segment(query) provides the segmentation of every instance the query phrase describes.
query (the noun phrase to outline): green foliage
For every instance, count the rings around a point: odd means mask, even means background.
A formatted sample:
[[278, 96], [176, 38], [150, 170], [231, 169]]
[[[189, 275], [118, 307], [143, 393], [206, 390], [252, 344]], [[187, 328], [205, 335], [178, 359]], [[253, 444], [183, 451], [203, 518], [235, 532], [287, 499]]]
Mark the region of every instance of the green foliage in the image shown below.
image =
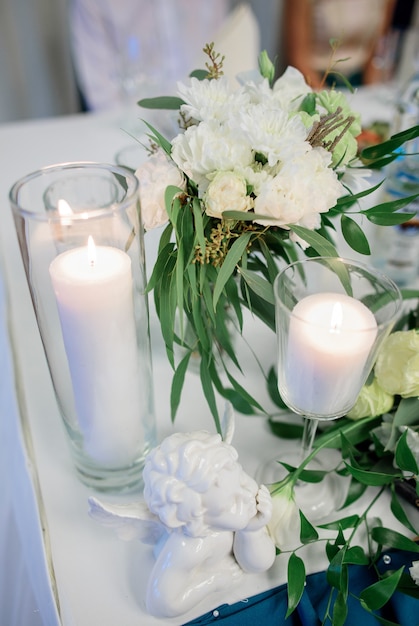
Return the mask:
[[[147, 288], [153, 295], [168, 359], [174, 371], [171, 392], [171, 416], [174, 421], [180, 405], [187, 371], [192, 360], [198, 363], [200, 383], [217, 431], [222, 432], [217, 406], [217, 396], [225, 397], [241, 413], [266, 415], [264, 407], [237, 380], [245, 371], [231, 333], [244, 334], [244, 309], [248, 310], [274, 332], [275, 318], [273, 283], [280, 268], [296, 260], [303, 250], [292, 240], [296, 238], [304, 242], [306, 256], [327, 256], [331, 265], [339, 253], [334, 243], [335, 230], [340, 227], [345, 241], [356, 253], [370, 255], [370, 245], [355, 216], [383, 226], [392, 226], [409, 220], [413, 214], [402, 211], [416, 196], [379, 204], [361, 209], [359, 202], [378, 189], [381, 183], [357, 194], [349, 193], [339, 199], [334, 207], [322, 214], [320, 227], [314, 231], [297, 224], [263, 226], [254, 222], [256, 217], [268, 222], [267, 216], [256, 216], [252, 210], [245, 213], [232, 206], [219, 218], [209, 217], [195, 181], [187, 179], [185, 189], [168, 187], [164, 198], [169, 221], [161, 237], [158, 254]], [[300, 546], [292, 551], [288, 563], [288, 618], [297, 608], [303, 594], [306, 574], [304, 560], [296, 553], [308, 544], [323, 542], [328, 563], [327, 578], [331, 591], [324, 622], [339, 626], [344, 624], [348, 613], [347, 605], [350, 567], [354, 565], [368, 568], [376, 573], [377, 580], [360, 594], [359, 603], [370, 614], [384, 606], [396, 589], [414, 596], [417, 591], [403, 569], [382, 576], [375, 566], [383, 550], [391, 548], [419, 553], [419, 545], [404, 535], [378, 525], [370, 530], [368, 517], [378, 499], [389, 494], [390, 511], [411, 535], [419, 533], [399, 499], [396, 486], [406, 472], [418, 482], [418, 459], [409, 447], [404, 426], [418, 425], [418, 398], [398, 399], [393, 410], [388, 443], [382, 445], [373, 431], [382, 423], [382, 416], [368, 416], [357, 421], [342, 417], [317, 435], [312, 453], [298, 468], [284, 465], [289, 473], [286, 480], [294, 484], [299, 480], [315, 483], [322, 481], [326, 473], [307, 469], [308, 462], [321, 450], [333, 448], [341, 451], [342, 461], [334, 471], [347, 478], [349, 486], [345, 502], [332, 521], [317, 528], [300, 512]], [[364, 149], [360, 157], [369, 168], [382, 168], [397, 158], [406, 142], [419, 136], [419, 125], [391, 137], [381, 144]], [[215, 79], [221, 75], [223, 60], [210, 43], [205, 50], [210, 60], [205, 70], [197, 70], [192, 75], [201, 80], [207, 78]], [[272, 418], [268, 421], [272, 431], [284, 438], [301, 437], [301, 426]], [[163, 97], [139, 101], [142, 107], [176, 110], [184, 103], [180, 98]], [[286, 408], [277, 388], [275, 371], [271, 369], [266, 375], [269, 398], [280, 410]], [[172, 145], [155, 129], [147, 123], [150, 140], [171, 156]], [[272, 85], [274, 78], [274, 67], [265, 52], [260, 58], [260, 72]], [[300, 110], [309, 116], [316, 114], [317, 95], [311, 92], [302, 101]], [[356, 515], [345, 514], [347, 506], [365, 501], [366, 492], [373, 494], [365, 508]], [[418, 313], [406, 313], [401, 323], [419, 326]], [[369, 543], [366, 547], [357, 543], [360, 529], [365, 528]], [[350, 295], [352, 286], [344, 273], [338, 276]], [[258, 153], [255, 159], [260, 167], [267, 162], [266, 154]], [[418, 291], [410, 290], [402, 294], [407, 298], [418, 298]], [[247, 183], [247, 195], [255, 191]]]

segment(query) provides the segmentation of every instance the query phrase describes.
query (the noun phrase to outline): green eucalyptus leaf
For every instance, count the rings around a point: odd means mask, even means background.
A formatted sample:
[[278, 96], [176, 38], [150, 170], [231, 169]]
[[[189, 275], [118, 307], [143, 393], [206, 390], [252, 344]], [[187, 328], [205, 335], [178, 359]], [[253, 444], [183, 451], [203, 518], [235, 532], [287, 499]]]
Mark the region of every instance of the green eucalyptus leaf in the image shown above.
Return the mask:
[[171, 272], [174, 266], [175, 262], [175, 256], [171, 256], [174, 249], [174, 243], [168, 243], [160, 252], [153, 268], [152, 274], [148, 281], [147, 288], [147, 292], [152, 291], [155, 287], [163, 278], [167, 274]]
[[301, 226], [293, 225], [289, 225], [290, 230], [296, 234], [299, 237], [308, 243], [320, 256], [333, 257], [338, 257], [339, 255], [335, 247], [324, 237], [315, 231], [306, 228]]
[[343, 509], [357, 501], [365, 492], [368, 486], [359, 482], [352, 477], [344, 504], [342, 505], [341, 509]]
[[391, 490], [392, 494], [390, 507], [392, 512], [396, 519], [400, 522], [410, 531], [414, 534], [418, 536], [418, 530], [413, 526], [408, 517], [397, 496], [396, 490], [394, 485], [391, 485]]
[[204, 353], [201, 354], [200, 373], [201, 385], [208, 405], [214, 420], [217, 432], [222, 435], [222, 430], [213, 386], [213, 382], [210, 373], [209, 360]]
[[181, 105], [185, 104], [184, 100], [178, 97], [172, 96], [158, 96], [151, 98], [145, 98], [138, 101], [137, 103], [140, 107], [149, 109], [172, 110], [180, 110]]
[[409, 551], [419, 553], [419, 544], [398, 532], [384, 527], [376, 527], [372, 529], [371, 534], [372, 539], [381, 545], [400, 550]]
[[333, 542], [328, 541], [326, 544], [326, 555], [330, 563], [334, 558], [336, 556], [340, 549], [340, 547]]
[[[281, 397], [278, 389], [278, 385], [277, 376], [274, 368], [273, 367], [269, 369], [267, 379], [267, 386], [269, 397], [273, 401], [275, 405], [282, 409], [287, 410], [288, 408], [284, 402]], [[295, 433], [300, 433], [300, 435], [294, 435], [300, 438], [302, 430], [302, 426], [294, 423], [291, 425], [296, 428]], [[271, 420], [272, 422], [271, 426], [272, 432], [276, 433], [274, 420]], [[280, 428], [281, 422], [278, 422]], [[278, 436], [282, 436], [279, 433]]]
[[361, 600], [369, 609], [374, 611], [383, 607], [389, 600], [396, 590], [402, 574], [404, 567], [402, 567], [393, 573], [363, 590], [360, 595]]
[[380, 486], [384, 485], [389, 484], [395, 480], [395, 479], [400, 477], [400, 473], [395, 474], [391, 474], [379, 472], [375, 472], [370, 470], [366, 470], [356, 467], [345, 462], [345, 464], [350, 474], [360, 482], [366, 485], [373, 486]]
[[199, 80], [204, 80], [208, 78], [208, 70], [204, 69], [195, 69], [188, 75], [191, 77], [197, 78]]
[[286, 620], [297, 607], [300, 601], [304, 591], [305, 581], [306, 578], [305, 567], [303, 560], [293, 552], [290, 557], [288, 563], [288, 573], [287, 577], [288, 583], [288, 608], [285, 617]]
[[402, 470], [410, 472], [415, 475], [419, 474], [419, 469], [418, 464], [407, 442], [407, 436], [408, 432], [405, 430], [399, 440], [396, 447], [395, 456], [396, 463], [398, 467]]
[[351, 515], [334, 521], [319, 525], [320, 528], [327, 529], [337, 530], [341, 529], [344, 530], [350, 528], [354, 528], [359, 521], [359, 515]]
[[326, 571], [326, 577], [328, 582], [331, 587], [335, 588], [345, 594], [347, 593], [347, 566], [343, 562], [345, 554], [345, 549], [340, 549], [333, 558], [330, 563]]
[[341, 227], [344, 238], [350, 247], [357, 252], [364, 255], [370, 255], [371, 252], [367, 237], [365, 236], [364, 232], [357, 222], [348, 216], [344, 214], [341, 217]]
[[355, 194], [351, 193], [341, 197], [337, 200], [336, 207], [332, 208], [331, 211], [328, 211], [328, 214], [340, 213], [344, 210], [356, 204], [358, 200], [367, 196], [371, 194], [380, 188], [384, 181], [380, 181], [379, 183], [362, 191]]
[[419, 600], [419, 586], [415, 583], [410, 575], [404, 572], [403, 573], [398, 584], [397, 591], [401, 592], [406, 595], [413, 597]]
[[351, 546], [346, 550], [343, 562], [348, 564], [363, 565], [369, 565], [369, 559], [364, 550], [361, 546]]
[[231, 374], [227, 369], [226, 372], [229, 381], [235, 390], [237, 392], [247, 401], [249, 405], [254, 407], [258, 409], [263, 412], [264, 411], [260, 404], [240, 385]]
[[416, 213], [397, 212], [393, 213], [378, 213], [373, 213], [366, 216], [368, 220], [372, 223], [376, 225], [383, 226], [391, 226], [398, 225], [402, 224], [416, 216]]
[[180, 403], [181, 395], [184, 384], [185, 377], [189, 362], [192, 352], [188, 351], [181, 361], [176, 369], [172, 380], [171, 395], [170, 399], [171, 413], [171, 417], [173, 423]]
[[145, 120], [143, 120], [147, 127], [151, 130], [152, 134], [151, 139], [155, 141], [166, 153], [166, 154], [170, 156], [172, 147], [171, 144], [161, 133]]
[[253, 233], [249, 232], [245, 233], [234, 242], [226, 256], [217, 278], [214, 290], [213, 301], [214, 310], [215, 310], [219, 299], [226, 283], [235, 270], [238, 263], [242, 257], [246, 249], [252, 235]]
[[348, 441], [355, 445], [369, 438], [371, 429], [381, 423], [381, 417], [367, 417], [356, 421], [345, 418], [338, 419], [334, 425], [326, 431], [322, 433], [315, 439], [314, 446], [318, 446], [334, 448], [341, 448], [341, 433], [343, 433]]
[[332, 620], [333, 626], [344, 626], [348, 615], [347, 594], [343, 593], [339, 591], [335, 600], [333, 608]]
[[396, 134], [392, 136], [387, 140], [379, 144], [365, 148], [361, 151], [361, 158], [367, 160], [374, 160], [394, 152], [406, 142], [419, 136], [419, 125], [418, 125]]
[[206, 241], [204, 231], [203, 219], [202, 215], [201, 204], [198, 198], [194, 196], [192, 204], [195, 228], [197, 241], [200, 247], [202, 256], [205, 257]]
[[319, 537], [318, 533], [314, 527], [305, 516], [301, 510], [299, 510], [300, 520], [300, 539], [301, 543], [306, 544], [316, 541]]
[[286, 439], [301, 439], [303, 431], [303, 426], [293, 423], [285, 422], [269, 418], [269, 425], [273, 434], [281, 438]]
[[240, 268], [240, 274], [244, 279], [249, 288], [254, 292], [260, 297], [270, 303], [275, 305], [275, 300], [273, 292], [272, 284], [257, 274], [244, 268]]

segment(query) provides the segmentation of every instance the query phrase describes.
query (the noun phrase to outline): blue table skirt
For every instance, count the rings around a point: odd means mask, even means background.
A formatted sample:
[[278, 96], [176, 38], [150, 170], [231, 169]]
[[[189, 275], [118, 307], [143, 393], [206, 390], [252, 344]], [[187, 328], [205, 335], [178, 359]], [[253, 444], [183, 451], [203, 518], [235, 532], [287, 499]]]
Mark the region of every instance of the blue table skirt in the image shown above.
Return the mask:
[[[279, 626], [283, 624], [290, 626], [319, 626], [323, 621], [330, 592], [324, 571], [307, 577], [306, 586], [301, 602], [292, 615], [285, 621], [285, 616], [287, 609], [287, 586], [283, 585], [267, 592], [252, 597], [232, 605], [221, 605], [214, 610], [184, 625], [185, 626], [201, 626], [209, 624], [221, 624], [225, 626]], [[352, 597], [351, 593], [357, 596], [366, 587], [377, 581], [373, 571], [364, 566], [349, 566], [349, 577], [348, 617], [344, 626], [378, 626], [382, 622], [362, 608], [358, 600]], [[419, 600], [396, 591], [391, 600], [376, 614], [400, 626], [419, 626]], [[382, 557], [377, 564], [379, 570], [383, 572], [387, 569], [394, 570], [404, 566], [407, 574], [412, 562], [419, 559], [418, 553], [389, 551], [385, 553], [391, 557], [390, 563], [386, 564]], [[330, 620], [324, 623], [330, 625]]]

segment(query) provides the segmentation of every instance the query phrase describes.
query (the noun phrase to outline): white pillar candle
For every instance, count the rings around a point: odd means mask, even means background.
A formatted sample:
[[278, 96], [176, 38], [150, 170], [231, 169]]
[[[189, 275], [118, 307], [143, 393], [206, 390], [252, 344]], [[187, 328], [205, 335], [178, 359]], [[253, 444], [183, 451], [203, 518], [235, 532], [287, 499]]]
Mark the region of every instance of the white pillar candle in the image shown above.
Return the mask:
[[291, 408], [306, 415], [324, 417], [338, 417], [349, 411], [355, 402], [367, 374], [365, 366], [377, 333], [377, 325], [374, 315], [363, 303], [347, 295], [332, 293], [320, 293], [308, 296], [301, 300], [292, 311], [289, 332], [287, 361], [285, 365], [286, 377], [286, 391], [284, 398]]
[[109, 468], [126, 466], [136, 458], [142, 447], [143, 437], [139, 373], [132, 284], [131, 260], [127, 254], [121, 250], [111, 247], [98, 246], [95, 250], [95, 261], [89, 259], [87, 246], [67, 251], [55, 258], [50, 266], [50, 274], [57, 303], [65, 348], [71, 376], [77, 415], [86, 453], [96, 462]]

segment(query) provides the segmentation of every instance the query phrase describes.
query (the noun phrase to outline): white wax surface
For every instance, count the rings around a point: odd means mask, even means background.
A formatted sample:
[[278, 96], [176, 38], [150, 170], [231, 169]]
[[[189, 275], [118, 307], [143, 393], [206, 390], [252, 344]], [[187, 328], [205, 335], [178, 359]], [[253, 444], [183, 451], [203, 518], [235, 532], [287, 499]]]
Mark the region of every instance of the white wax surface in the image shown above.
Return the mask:
[[377, 333], [377, 324], [374, 316], [365, 305], [350, 296], [332, 293], [321, 293], [307, 296], [296, 305], [291, 315], [285, 368], [286, 374], [286, 391], [284, 399], [294, 410], [307, 415], [323, 417], [335, 417], [346, 413], [354, 404], [367, 374], [365, 370], [366, 363]]
[[131, 260], [125, 252], [111, 247], [96, 247], [96, 259], [94, 266], [88, 261], [87, 246], [65, 252], [54, 259], [50, 266], [50, 274], [56, 298], [65, 346], [72, 382], [79, 427], [84, 439], [84, 448], [94, 461], [105, 467], [123, 467], [133, 461], [142, 449], [144, 436], [141, 415], [141, 405], [136, 333], [133, 303]]

